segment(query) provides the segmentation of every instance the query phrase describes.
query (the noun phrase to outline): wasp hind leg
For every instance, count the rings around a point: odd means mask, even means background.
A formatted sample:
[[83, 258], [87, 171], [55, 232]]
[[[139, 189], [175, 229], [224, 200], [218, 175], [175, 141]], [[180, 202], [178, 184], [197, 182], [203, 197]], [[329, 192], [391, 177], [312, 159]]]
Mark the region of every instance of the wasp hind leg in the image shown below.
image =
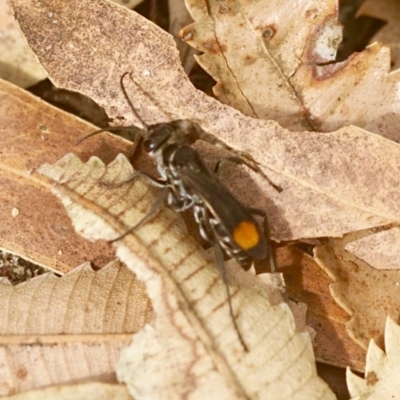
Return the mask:
[[275, 184], [268, 178], [255, 161], [251, 164], [246, 158], [239, 156], [231, 156], [227, 157], [224, 157], [219, 159], [216, 164], [214, 168], [214, 172], [218, 177], [220, 170], [220, 169], [223, 163], [228, 162], [241, 165], [243, 164], [245, 165], [255, 172], [261, 175], [265, 179], [266, 179], [269, 184], [279, 193], [282, 192], [282, 188]]
[[226, 289], [227, 296], [230, 316], [233, 323], [234, 328], [236, 332], [240, 342], [246, 352], [250, 352], [242, 336], [238, 326], [236, 320], [233, 310], [232, 301], [230, 290], [227, 273], [224, 263], [224, 259], [222, 249], [218, 243], [214, 243], [213, 247], [215, 259], [221, 276]]

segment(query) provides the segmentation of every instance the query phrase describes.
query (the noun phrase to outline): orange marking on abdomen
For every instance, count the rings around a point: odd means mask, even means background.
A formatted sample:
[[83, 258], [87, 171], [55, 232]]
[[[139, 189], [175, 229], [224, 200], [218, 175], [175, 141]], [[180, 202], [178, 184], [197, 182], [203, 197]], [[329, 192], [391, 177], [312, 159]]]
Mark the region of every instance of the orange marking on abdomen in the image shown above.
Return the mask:
[[248, 250], [258, 245], [260, 240], [258, 232], [256, 226], [253, 222], [247, 221], [241, 221], [234, 230], [232, 235], [235, 242], [240, 248], [244, 250]]

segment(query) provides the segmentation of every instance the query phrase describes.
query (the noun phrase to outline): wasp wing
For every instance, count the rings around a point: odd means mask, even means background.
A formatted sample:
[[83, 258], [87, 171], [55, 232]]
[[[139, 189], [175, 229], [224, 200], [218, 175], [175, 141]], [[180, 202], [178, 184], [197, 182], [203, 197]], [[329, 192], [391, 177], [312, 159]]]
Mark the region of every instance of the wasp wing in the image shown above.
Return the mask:
[[266, 242], [265, 237], [250, 211], [239, 202], [208, 167], [204, 163], [194, 149], [187, 147], [184, 154], [179, 154], [185, 162], [177, 163], [177, 168], [181, 182], [187, 192], [200, 198], [213, 217], [227, 230], [231, 239], [240, 247], [242, 247], [234, 237], [238, 230], [242, 230], [249, 226], [254, 230], [255, 239], [256, 245], [250, 249], [245, 249], [247, 253], [255, 258], [264, 258], [266, 254]]

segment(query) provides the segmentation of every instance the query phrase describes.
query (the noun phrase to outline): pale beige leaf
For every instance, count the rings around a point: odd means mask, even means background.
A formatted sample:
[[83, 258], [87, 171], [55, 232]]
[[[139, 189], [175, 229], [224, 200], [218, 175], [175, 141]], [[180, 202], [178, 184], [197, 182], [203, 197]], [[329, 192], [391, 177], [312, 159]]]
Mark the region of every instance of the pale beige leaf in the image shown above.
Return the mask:
[[0, 281], [0, 360], [0, 395], [5, 395], [45, 386], [89, 380], [115, 381], [114, 368], [121, 349], [130, 342], [131, 334], [141, 329], [145, 323], [153, 318], [153, 312], [143, 284], [137, 280], [134, 274], [118, 261], [114, 261], [97, 272], [92, 271], [88, 263], [77, 268], [62, 278], [58, 278], [51, 274], [42, 275], [18, 286], [12, 286], [5, 281]]
[[292, 85], [290, 79], [303, 62], [319, 63], [335, 60], [336, 46], [341, 41], [341, 27], [337, 20], [336, 0], [294, 2], [285, 0], [271, 2], [262, 0], [249, 2], [241, 1], [221, 3], [220, 1], [195, 1], [187, 0], [187, 6], [195, 22], [181, 31], [181, 38], [205, 54], [196, 58], [200, 64], [217, 82], [214, 92], [219, 99], [248, 115], [259, 118], [276, 120], [283, 126], [291, 130], [311, 130], [315, 127], [312, 117], [304, 107], [298, 88]]
[[[234, 329], [228, 310], [226, 291], [217, 268], [199, 245], [188, 236], [180, 217], [170, 209], [163, 209], [156, 217], [117, 243], [119, 257], [144, 281], [156, 314], [155, 320], [134, 336], [133, 344], [125, 350], [118, 364], [118, 378], [127, 383], [134, 397], [178, 399], [188, 395], [192, 398], [224, 398], [330, 399], [335, 397], [316, 374], [310, 338], [307, 333], [296, 333], [293, 318], [286, 303], [271, 307], [264, 291], [256, 287], [240, 287], [233, 282], [230, 287], [237, 323], [250, 352], [245, 352]], [[45, 165], [38, 171], [60, 183], [54, 189], [66, 207], [77, 231], [92, 239], [103, 238], [110, 239], [124, 232], [147, 213], [158, 193], [141, 178], [117, 188], [110, 188], [104, 184], [122, 182], [132, 171], [132, 167], [124, 157], [120, 156], [107, 167], [94, 157], [85, 165], [72, 155], [68, 155], [53, 166]]]
[[333, 131], [345, 125], [352, 124], [381, 135], [400, 143], [400, 98], [399, 94], [400, 76], [400, 70], [390, 72], [390, 49], [381, 44], [375, 43], [366, 48], [363, 52], [354, 54], [345, 62], [323, 66], [301, 66], [291, 81], [293, 85], [302, 87], [301, 95], [304, 106], [313, 118], [317, 130], [324, 131]]
[[400, 275], [398, 270], [388, 270], [384, 271], [375, 269], [349, 252], [345, 250], [346, 244], [353, 238], [350, 233], [343, 239], [330, 239], [326, 244], [316, 247], [315, 251], [316, 261], [332, 278], [334, 282], [330, 287], [332, 295], [336, 301], [352, 317], [346, 325], [349, 336], [361, 346], [367, 348], [369, 339], [373, 338], [379, 345], [383, 344], [383, 334], [386, 316], [390, 315], [396, 321], [400, 320]]
[[388, 225], [364, 231], [357, 232], [352, 235], [352, 240], [347, 243], [345, 249], [375, 268], [380, 269], [400, 269], [400, 248], [398, 244], [400, 243], [400, 227]]
[[0, 78], [7, 80], [23, 87], [28, 87], [47, 77], [46, 73], [37, 60], [27, 44], [16, 23], [7, 0], [0, 0]]
[[389, 316], [386, 320], [385, 333], [385, 351], [381, 350], [372, 339], [369, 345], [367, 355], [367, 360], [364, 380], [351, 372], [349, 368], [347, 371], [347, 380], [349, 391], [353, 400], [369, 400], [398, 399], [400, 391], [400, 328]]
[[387, 23], [373, 36], [372, 41], [382, 42], [389, 46], [390, 46], [391, 58], [391, 65], [392, 69], [396, 69], [400, 67], [400, 44], [399, 40], [400, 34], [400, 4], [398, 0], [364, 0], [361, 5], [357, 13], [357, 16], [369, 16], [383, 20]]
[[3, 398], [5, 400], [56, 400], [117, 400], [131, 400], [132, 398], [129, 394], [125, 385], [121, 385], [101, 383], [88, 383], [84, 384], [50, 387], [44, 389], [31, 391]]
[[[118, 84], [123, 72], [130, 71], [133, 81], [128, 78], [125, 82], [133, 103], [147, 123], [186, 118], [198, 123], [207, 131], [240, 151], [246, 151], [254, 157], [266, 175], [284, 190], [278, 193], [258, 174], [251, 172], [243, 179], [243, 168], [233, 168], [224, 178], [243, 203], [266, 210], [270, 217], [273, 234], [278, 240], [325, 236], [340, 236], [347, 232], [394, 222], [400, 220], [400, 147], [396, 144], [354, 127], [349, 127], [333, 133], [289, 133], [273, 122], [251, 119], [195, 90], [184, 73], [172, 38], [133, 12], [101, 0], [94, 2], [83, 0], [79, 2], [47, 0], [40, 3], [40, 8], [31, 7], [21, 0], [11, 0], [18, 20], [35, 52], [57, 85], [86, 94], [105, 107], [110, 117], [122, 119], [128, 124], [136, 122]], [[53, 23], [43, 16], [51, 9], [58, 24]], [[114, 29], [118, 26], [122, 36]]]
[[[341, 28], [337, 20], [338, 3], [332, 0], [313, 0], [297, 2], [283, 0], [273, 2], [260, 0], [255, 2], [238, 1], [234, 3], [222, 3], [218, 1], [202, 2], [187, 0], [188, 8], [196, 22], [182, 30], [181, 38], [205, 53], [198, 58], [201, 64], [218, 82], [214, 92], [223, 101], [248, 115], [275, 120], [288, 129], [299, 130], [333, 131], [350, 124], [369, 130], [396, 141], [400, 141], [400, 98], [398, 94], [400, 71], [390, 72], [390, 58], [389, 49], [381, 44], [374, 44], [361, 53], [354, 54], [345, 62], [322, 64], [334, 60], [337, 48], [341, 40]], [[390, 8], [396, 12], [392, 16], [398, 15], [399, 2], [395, 0]]]

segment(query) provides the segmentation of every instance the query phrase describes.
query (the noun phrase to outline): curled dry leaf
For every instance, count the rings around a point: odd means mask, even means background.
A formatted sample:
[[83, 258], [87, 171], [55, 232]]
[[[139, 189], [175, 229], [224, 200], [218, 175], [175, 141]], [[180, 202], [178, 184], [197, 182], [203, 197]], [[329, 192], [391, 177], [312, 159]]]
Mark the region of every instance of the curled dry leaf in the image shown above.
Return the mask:
[[35, 390], [7, 397], [1, 398], [4, 400], [35, 400], [39, 399], [44, 400], [69, 400], [73, 399], [82, 400], [94, 399], [99, 400], [132, 400], [125, 385], [108, 384], [96, 382], [97, 383], [90, 383], [75, 385], [68, 385], [64, 386], [50, 387], [40, 390]]
[[[350, 124], [369, 130], [396, 141], [400, 141], [399, 131], [400, 123], [400, 101], [397, 93], [400, 77], [400, 71], [390, 72], [390, 50], [381, 44], [376, 44], [340, 63], [332, 63], [342, 38], [340, 25], [337, 20], [338, 5], [336, 0], [294, 2], [290, 0], [241, 2], [197, 1], [186, 0], [195, 23], [181, 30], [181, 38], [205, 53], [198, 58], [200, 63], [218, 82], [214, 91], [221, 100], [248, 115], [275, 120], [288, 129], [295, 130], [333, 131]], [[394, 1], [393, 5], [398, 15], [398, 2]]]
[[[245, 184], [248, 188], [237, 192], [243, 203], [266, 210], [270, 216], [273, 235], [279, 240], [309, 237], [340, 236], [347, 232], [399, 221], [400, 174], [400, 147], [394, 143], [354, 127], [349, 127], [329, 134], [313, 133], [290, 133], [273, 122], [251, 119], [195, 90], [188, 80], [181, 66], [173, 39], [154, 25], [128, 10], [102, 0], [97, 1], [83, 0], [78, 3], [71, 1], [44, 0], [32, 7], [22, 0], [11, 0], [15, 14], [32, 48], [57, 85], [86, 94], [105, 108], [110, 117], [122, 119], [128, 124], [136, 122], [119, 86], [119, 81], [124, 72], [131, 71], [131, 79], [126, 80], [127, 89], [136, 108], [147, 123], [186, 118], [198, 123], [207, 131], [238, 150], [250, 153], [259, 164], [264, 173], [283, 190], [279, 193], [268, 184], [263, 177], [252, 172]], [[238, 180], [237, 173], [231, 185], [243, 188], [244, 183]], [[374, 189], [380, 184], [379, 193]]]
[[45, 386], [93, 380], [108, 382], [115, 382], [115, 364], [122, 348], [130, 342], [132, 333], [141, 329], [145, 323], [153, 318], [153, 312], [143, 284], [120, 262], [114, 261], [96, 273], [92, 270], [88, 263], [82, 265], [60, 279], [51, 274], [42, 275], [17, 286], [13, 286], [3, 279], [0, 284], [0, 306], [3, 311], [0, 314], [0, 395], [7, 395]]
[[[264, 292], [253, 287], [239, 287], [232, 283], [230, 289], [238, 326], [249, 349], [246, 353], [238, 340], [229, 314], [225, 287], [216, 267], [203, 250], [187, 233], [179, 215], [168, 209], [162, 209], [157, 216], [117, 243], [119, 257], [144, 281], [156, 314], [155, 320], [134, 336], [132, 346], [125, 350], [119, 362], [117, 371], [119, 379], [126, 382], [134, 398], [181, 398], [190, 394], [191, 398], [253, 398], [298, 399], [335, 398], [327, 386], [317, 377], [312, 352], [311, 342], [308, 334], [295, 332], [293, 317], [285, 303], [274, 306], [270, 305]], [[113, 239], [135, 224], [144, 216], [157, 197], [157, 192], [141, 178], [117, 188], [108, 186], [124, 182], [133, 170], [126, 158], [120, 156], [107, 167], [97, 158], [92, 158], [85, 164], [73, 155], [68, 155], [53, 166], [44, 165], [38, 171], [60, 183], [53, 188], [65, 206], [78, 232], [91, 239]]]
[[346, 242], [351, 240], [351, 234], [342, 239], [330, 239], [326, 244], [316, 247], [315, 252], [316, 261], [332, 278], [334, 282], [331, 286], [331, 293], [335, 300], [351, 317], [347, 325], [348, 335], [366, 350], [371, 337], [380, 345], [383, 345], [383, 334], [386, 316], [390, 315], [394, 320], [400, 320], [400, 272], [396, 270], [388, 270], [384, 271], [375, 269], [349, 252], [345, 250]]
[[351, 372], [349, 368], [347, 371], [347, 383], [352, 400], [370, 400], [397, 399], [400, 392], [400, 382], [399, 378], [400, 372], [400, 328], [389, 316], [386, 321], [385, 332], [385, 352], [372, 340], [369, 345], [367, 355], [367, 360], [364, 380]]

